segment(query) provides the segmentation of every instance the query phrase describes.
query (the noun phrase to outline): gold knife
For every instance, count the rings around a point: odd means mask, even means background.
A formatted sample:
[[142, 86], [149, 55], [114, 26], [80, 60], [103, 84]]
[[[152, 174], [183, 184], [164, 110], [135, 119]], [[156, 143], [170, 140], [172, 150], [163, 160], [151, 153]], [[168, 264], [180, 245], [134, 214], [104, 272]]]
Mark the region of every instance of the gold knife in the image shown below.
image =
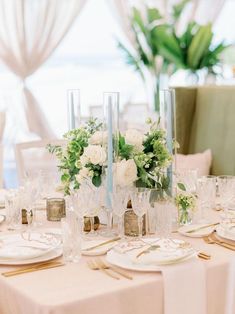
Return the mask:
[[41, 265], [40, 266], [36, 265], [33, 268], [32, 266], [27, 268], [20, 269], [13, 271], [8, 271], [1, 274], [5, 277], [9, 277], [26, 273], [33, 272], [39, 270], [41, 270], [53, 268], [63, 266], [66, 264], [59, 262], [55, 262], [57, 263], [53, 263]]
[[101, 243], [88, 248], [81, 250], [84, 251], [89, 251], [94, 249], [105, 245], [119, 240], [121, 239], [120, 237], [116, 237], [116, 238], [111, 239], [107, 241]]
[[216, 223], [215, 223], [204, 225], [200, 227], [197, 227], [197, 228], [186, 231], [184, 232], [187, 233], [191, 233], [204, 229], [209, 227], [218, 225], [220, 223], [218, 222]]

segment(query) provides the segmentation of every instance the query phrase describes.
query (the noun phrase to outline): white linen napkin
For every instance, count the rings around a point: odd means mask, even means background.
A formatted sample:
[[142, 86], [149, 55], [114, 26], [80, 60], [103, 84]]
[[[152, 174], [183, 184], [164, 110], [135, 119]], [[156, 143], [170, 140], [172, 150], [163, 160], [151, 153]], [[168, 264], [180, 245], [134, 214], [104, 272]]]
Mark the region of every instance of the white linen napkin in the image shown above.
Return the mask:
[[206, 271], [205, 266], [202, 261], [197, 260], [193, 259], [195, 260], [190, 260], [177, 264], [166, 266], [161, 266], [163, 276], [164, 292], [164, 314], [207, 314], [207, 307], [206, 298], [207, 294], [206, 285]]

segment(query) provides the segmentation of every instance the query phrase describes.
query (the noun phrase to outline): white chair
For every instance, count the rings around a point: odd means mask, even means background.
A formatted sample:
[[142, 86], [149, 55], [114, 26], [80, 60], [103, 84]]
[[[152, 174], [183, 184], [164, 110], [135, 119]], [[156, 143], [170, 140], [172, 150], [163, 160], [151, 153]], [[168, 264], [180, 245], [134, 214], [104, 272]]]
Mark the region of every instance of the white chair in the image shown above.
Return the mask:
[[19, 143], [15, 145], [15, 155], [17, 174], [19, 183], [21, 184], [26, 174], [34, 173], [40, 170], [54, 172], [58, 172], [57, 166], [58, 162], [55, 154], [49, 153], [46, 147], [48, 144], [64, 146], [66, 145], [66, 140], [40, 140], [38, 141], [33, 141], [29, 142]]

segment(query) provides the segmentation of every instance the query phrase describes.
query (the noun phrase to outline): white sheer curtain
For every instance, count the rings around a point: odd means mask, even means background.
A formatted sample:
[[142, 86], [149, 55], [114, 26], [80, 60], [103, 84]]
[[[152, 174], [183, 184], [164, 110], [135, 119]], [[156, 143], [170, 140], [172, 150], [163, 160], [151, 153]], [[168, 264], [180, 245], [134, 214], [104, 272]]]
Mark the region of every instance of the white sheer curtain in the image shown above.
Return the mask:
[[[132, 6], [136, 6], [143, 9], [146, 5], [152, 7], [157, 7], [160, 11], [166, 20], [169, 18], [169, 13], [172, 7], [172, 5], [180, 2], [180, 0], [107, 0], [107, 4], [108, 3], [113, 13], [121, 27], [127, 38], [132, 47], [135, 47], [135, 41], [131, 27], [130, 21], [131, 11]], [[204, 24], [210, 22], [214, 23], [220, 13], [222, 8], [226, 1], [227, 0], [192, 0], [187, 4], [179, 22], [179, 29], [183, 29], [190, 21], [194, 20], [201, 24]]]
[[65, 36], [71, 25], [80, 12], [87, 0], [0, 0], [0, 58], [15, 75], [19, 77], [23, 84], [23, 95], [24, 107], [29, 130], [43, 138], [53, 138], [54, 135], [36, 99], [26, 85], [26, 79], [36, 71], [50, 56]]

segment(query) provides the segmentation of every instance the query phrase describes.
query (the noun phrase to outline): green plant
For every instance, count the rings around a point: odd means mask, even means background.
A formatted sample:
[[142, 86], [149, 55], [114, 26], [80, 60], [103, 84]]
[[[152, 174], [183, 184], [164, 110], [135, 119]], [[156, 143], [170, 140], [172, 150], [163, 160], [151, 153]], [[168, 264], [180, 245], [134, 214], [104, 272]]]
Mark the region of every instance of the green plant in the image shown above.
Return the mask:
[[205, 68], [211, 73], [215, 73], [215, 66], [220, 64], [220, 56], [227, 46], [222, 42], [217, 45], [213, 45], [214, 34], [210, 23], [206, 25], [200, 25], [195, 22], [190, 22], [183, 33], [179, 35], [176, 30], [178, 25], [179, 19], [183, 11], [189, 0], [182, 0], [181, 2], [173, 6], [170, 21], [166, 23], [158, 9], [154, 8], [145, 7], [144, 16], [135, 6], [132, 13], [131, 22], [132, 29], [135, 39], [135, 51], [132, 51], [121, 43], [119, 41], [119, 47], [123, 52], [125, 57], [126, 63], [132, 66], [140, 75], [147, 85], [146, 72], [150, 74], [154, 83], [153, 94], [155, 109], [157, 112], [159, 109], [159, 82], [161, 73], [166, 73], [171, 74], [180, 69], [186, 69], [195, 73], [199, 70]]

